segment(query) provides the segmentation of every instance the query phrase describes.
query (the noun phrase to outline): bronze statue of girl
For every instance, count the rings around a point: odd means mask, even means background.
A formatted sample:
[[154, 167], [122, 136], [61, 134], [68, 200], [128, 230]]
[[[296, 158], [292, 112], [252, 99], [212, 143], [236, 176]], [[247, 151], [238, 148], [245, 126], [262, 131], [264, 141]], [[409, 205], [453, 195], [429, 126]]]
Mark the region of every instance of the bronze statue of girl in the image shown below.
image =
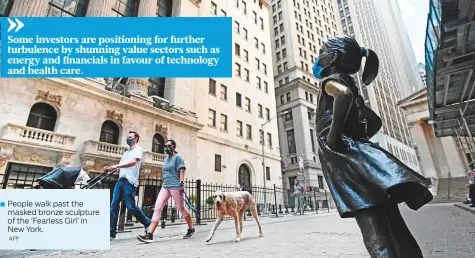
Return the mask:
[[365, 105], [354, 79], [350, 76], [360, 71], [362, 58], [366, 58], [362, 80], [365, 85], [369, 85], [377, 76], [379, 68], [379, 59], [374, 51], [360, 47], [356, 40], [348, 36], [331, 38], [323, 45], [313, 67], [313, 73], [321, 81], [316, 120], [316, 131], [318, 136], [319, 156], [326, 181], [342, 219], [354, 217], [362, 232], [364, 243], [371, 257], [402, 257], [407, 258], [423, 257], [420, 247], [406, 225], [397, 204], [404, 202], [415, 211], [431, 201], [433, 197], [429, 190], [430, 181], [411, 169], [394, 156], [370, 140], [382, 127], [382, 122], [378, 115]]

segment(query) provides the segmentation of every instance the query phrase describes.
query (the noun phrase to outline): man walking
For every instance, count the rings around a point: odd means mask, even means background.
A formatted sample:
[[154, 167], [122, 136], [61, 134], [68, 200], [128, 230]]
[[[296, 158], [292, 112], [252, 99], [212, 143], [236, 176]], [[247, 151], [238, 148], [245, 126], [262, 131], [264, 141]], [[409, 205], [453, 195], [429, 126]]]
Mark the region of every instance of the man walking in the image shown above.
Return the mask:
[[135, 203], [136, 192], [139, 182], [139, 176], [143, 153], [142, 149], [137, 144], [139, 141], [140, 137], [135, 131], [130, 131], [126, 141], [130, 148], [124, 153], [118, 165], [110, 166], [106, 166], [103, 170], [108, 171], [119, 170], [119, 178], [114, 189], [110, 210], [110, 236], [111, 240], [115, 239], [116, 235], [118, 217], [119, 213], [119, 204], [123, 198], [127, 209], [140, 223], [144, 225], [146, 232], [151, 223], [151, 221]]

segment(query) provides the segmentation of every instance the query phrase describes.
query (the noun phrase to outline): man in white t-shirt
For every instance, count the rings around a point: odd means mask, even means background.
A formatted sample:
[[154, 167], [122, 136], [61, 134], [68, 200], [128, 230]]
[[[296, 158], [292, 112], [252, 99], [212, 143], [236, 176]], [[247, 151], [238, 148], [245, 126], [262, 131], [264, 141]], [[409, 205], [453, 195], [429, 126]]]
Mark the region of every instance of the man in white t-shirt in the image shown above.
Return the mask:
[[127, 140], [127, 144], [129, 145], [129, 149], [124, 153], [118, 165], [111, 166], [107, 166], [103, 169], [106, 171], [112, 171], [115, 169], [119, 169], [119, 178], [114, 189], [110, 210], [110, 236], [111, 240], [115, 238], [119, 213], [119, 206], [122, 199], [124, 199], [127, 210], [142, 224], [143, 224], [146, 229], [150, 226], [151, 222], [150, 218], [146, 217], [142, 210], [136, 205], [135, 200], [136, 192], [139, 182], [139, 176], [141, 164], [143, 156], [143, 151], [137, 144], [139, 141], [140, 137], [136, 132], [130, 131]]

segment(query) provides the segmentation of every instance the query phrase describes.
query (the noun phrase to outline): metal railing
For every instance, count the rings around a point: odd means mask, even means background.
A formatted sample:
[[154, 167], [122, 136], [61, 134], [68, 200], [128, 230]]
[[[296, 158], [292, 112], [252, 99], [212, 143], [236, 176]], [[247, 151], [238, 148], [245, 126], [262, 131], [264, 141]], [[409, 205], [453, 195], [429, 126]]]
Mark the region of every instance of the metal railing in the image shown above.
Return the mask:
[[[201, 182], [201, 180], [185, 180], [185, 192], [188, 197], [190, 202], [196, 209], [200, 210], [200, 217], [197, 217], [193, 212], [189, 212], [198, 225], [203, 220], [211, 220], [216, 219], [216, 212], [212, 198], [213, 193], [219, 190], [227, 192], [246, 190], [252, 194], [257, 204], [257, 210], [259, 215], [268, 214], [271, 216], [276, 216], [293, 213], [316, 212], [328, 212], [335, 207], [330, 194], [325, 191], [324, 193], [317, 191], [308, 192], [298, 197], [293, 195], [289, 190], [278, 187], [275, 185], [271, 188], [266, 188], [258, 186], [253, 186], [241, 188], [237, 186], [222, 184]], [[162, 179], [150, 177], [141, 177], [137, 191], [137, 205], [142, 208], [146, 216], [152, 217], [154, 211], [155, 203], [163, 183]], [[173, 221], [183, 219], [183, 215], [177, 210], [174, 200], [170, 197], [161, 215], [162, 220], [168, 220]], [[117, 179], [109, 179], [101, 185], [96, 188], [111, 189], [111, 196]], [[264, 192], [267, 196], [268, 206], [268, 212], [264, 214]], [[132, 222], [132, 216], [127, 214], [127, 221]], [[245, 215], [252, 216], [248, 210]]]

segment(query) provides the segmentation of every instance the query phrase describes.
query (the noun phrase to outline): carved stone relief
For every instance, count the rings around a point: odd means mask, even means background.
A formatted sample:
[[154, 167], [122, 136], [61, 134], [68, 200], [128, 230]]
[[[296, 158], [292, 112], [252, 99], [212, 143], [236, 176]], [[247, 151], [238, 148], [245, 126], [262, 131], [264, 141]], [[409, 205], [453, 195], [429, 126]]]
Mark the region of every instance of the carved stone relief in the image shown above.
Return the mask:
[[105, 119], [109, 119], [116, 120], [121, 123], [123, 123], [123, 114], [119, 112], [112, 110], [107, 110], [106, 113]]
[[42, 100], [51, 102], [56, 104], [59, 106], [61, 106], [62, 96], [57, 94], [55, 94], [49, 91], [38, 90], [38, 93], [35, 99], [36, 100]]

